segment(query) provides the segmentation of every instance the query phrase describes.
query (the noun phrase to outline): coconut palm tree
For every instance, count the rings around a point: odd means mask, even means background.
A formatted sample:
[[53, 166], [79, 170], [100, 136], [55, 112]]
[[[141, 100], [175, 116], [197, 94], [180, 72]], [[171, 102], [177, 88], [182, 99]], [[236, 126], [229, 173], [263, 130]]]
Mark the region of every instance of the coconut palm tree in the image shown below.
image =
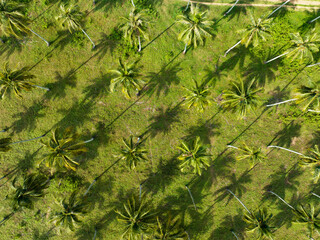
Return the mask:
[[254, 109], [258, 104], [260, 100], [259, 99], [257, 94], [262, 91], [263, 91], [263, 88], [256, 88], [255, 85], [255, 79], [251, 80], [252, 81], [245, 82], [241, 79], [237, 82], [232, 82], [232, 85], [230, 89], [223, 92], [222, 99], [223, 97], [222, 106], [227, 110], [231, 110], [234, 112], [238, 112], [239, 116], [239, 118], [242, 118], [246, 116], [247, 112]]
[[84, 16], [84, 14], [80, 12], [80, 9], [78, 5], [71, 4], [67, 5], [65, 4], [61, 4], [60, 7], [60, 15], [55, 18], [60, 22], [60, 23], [63, 28], [67, 28], [70, 32], [81, 30], [90, 41], [92, 43], [93, 47], [94, 48], [95, 48], [95, 44], [89, 36], [85, 31], [81, 25], [81, 22]]
[[158, 225], [156, 230], [152, 239], [157, 240], [187, 240], [188, 236], [182, 225], [181, 220], [179, 217], [173, 218], [171, 214], [167, 214], [169, 215], [164, 219], [161, 219], [157, 218]]
[[120, 58], [119, 59], [119, 68], [116, 70], [109, 70], [108, 72], [113, 74], [117, 76], [111, 80], [110, 87], [110, 91], [113, 92], [115, 87], [119, 85], [123, 86], [122, 87], [122, 91], [125, 95], [127, 98], [131, 98], [131, 94], [130, 92], [134, 90], [139, 91], [143, 88], [142, 87], [145, 83], [144, 81], [140, 79], [141, 74], [139, 73], [137, 68], [136, 65], [138, 61], [133, 62], [129, 64], [125, 63], [124, 64]]
[[149, 24], [145, 16], [144, 11], [142, 11], [138, 12], [134, 7], [130, 13], [128, 18], [123, 18], [127, 21], [126, 22], [122, 28], [122, 30], [124, 33], [124, 39], [133, 47], [138, 46], [138, 51], [140, 52], [142, 48], [141, 42], [141, 38], [143, 38], [148, 41], [149, 41], [149, 36], [146, 31], [147, 31], [148, 25]]
[[84, 145], [89, 142], [90, 142], [94, 139], [92, 138], [86, 141], [78, 141], [79, 135], [73, 132], [73, 130], [71, 127], [67, 127], [62, 134], [59, 127], [52, 131], [52, 137], [46, 142], [41, 143], [48, 149], [48, 153], [39, 161], [39, 165], [43, 163], [48, 167], [51, 168], [51, 173], [53, 173], [53, 170], [60, 170], [64, 169], [76, 171], [76, 166], [80, 164], [75, 160], [75, 157], [84, 153], [87, 152], [87, 148]]
[[281, 57], [286, 55], [289, 59], [290, 57], [292, 61], [299, 58], [300, 62], [307, 60], [309, 61], [307, 62], [312, 62], [314, 58], [313, 57], [313, 53], [319, 52], [320, 36], [315, 32], [315, 28], [313, 30], [302, 37], [300, 33], [290, 34], [291, 40], [291, 44], [292, 46], [286, 51], [282, 54], [271, 59], [265, 62], [265, 63], [269, 63]]
[[190, 12], [188, 16], [183, 15], [179, 15], [177, 18], [177, 23], [178, 23], [184, 26], [184, 30], [178, 35], [178, 39], [184, 42], [185, 44], [185, 48], [183, 52], [185, 54], [188, 46], [191, 46], [195, 48], [200, 44], [200, 45], [204, 45], [205, 38], [211, 37], [211, 33], [209, 31], [212, 29], [213, 21], [207, 20], [207, 11], [203, 12], [201, 12], [197, 4], [196, 8], [192, 3]]
[[252, 213], [244, 204], [233, 192], [228, 189], [227, 190], [228, 192], [232, 194], [245, 209], [246, 211], [244, 215], [244, 221], [248, 224], [246, 230], [246, 231], [251, 232], [256, 232], [259, 240], [266, 238], [273, 239], [273, 234], [272, 229], [274, 228], [269, 226], [269, 223], [272, 217], [272, 214], [268, 214], [266, 208], [262, 209], [258, 209], [256, 212]]
[[302, 166], [306, 167], [310, 167], [313, 168], [313, 179], [316, 184], [319, 180], [320, 176], [320, 153], [318, 145], [315, 145], [314, 148], [309, 150], [307, 155], [302, 155], [299, 160], [299, 164]]
[[156, 219], [155, 214], [150, 211], [149, 208], [143, 196], [140, 201], [136, 196], [132, 196], [132, 197], [128, 199], [126, 204], [124, 204], [124, 209], [114, 211], [118, 214], [118, 221], [124, 225], [124, 231], [122, 235], [122, 239], [125, 238], [129, 240], [134, 240], [139, 238], [143, 239], [142, 235], [148, 235], [152, 233], [155, 228], [156, 224]]
[[187, 168], [191, 168], [195, 174], [201, 175], [202, 171], [202, 169], [205, 169], [210, 166], [209, 162], [210, 158], [210, 156], [212, 156], [207, 153], [207, 148], [203, 146], [200, 142], [200, 137], [198, 136], [189, 144], [187, 143], [182, 141], [181, 146], [177, 147], [181, 152], [179, 156], [178, 155], [178, 160], [182, 161], [182, 162], [179, 166], [182, 172]]
[[64, 227], [72, 231], [74, 231], [78, 223], [81, 222], [81, 218], [83, 214], [87, 213], [88, 207], [88, 203], [84, 197], [82, 196], [77, 197], [78, 192], [74, 191], [69, 198], [68, 202], [65, 197], [60, 203], [60, 206], [61, 204], [63, 210], [60, 212], [55, 213], [52, 221], [54, 221], [55, 225], [59, 227]]
[[22, 96], [21, 92], [24, 91], [30, 91], [35, 87], [44, 89], [48, 91], [50, 89], [38, 86], [33, 84], [30, 80], [36, 77], [30, 73], [28, 67], [24, 67], [20, 69], [16, 70], [11, 70], [7, 61], [3, 66], [3, 70], [1, 71], [0, 72], [0, 98], [4, 98], [7, 92], [9, 94], [13, 91], [16, 97], [22, 98]]
[[261, 41], [266, 41], [270, 34], [271, 19], [263, 19], [259, 18], [257, 21], [250, 13], [250, 17], [251, 23], [244, 29], [239, 31], [242, 35], [242, 39], [226, 51], [224, 55], [225, 56], [234, 48], [240, 44], [244, 44], [247, 48], [251, 43], [254, 47], [258, 46]]
[[261, 147], [257, 148], [255, 147], [251, 148], [246, 145], [247, 144], [243, 142], [241, 147], [237, 147], [230, 145], [227, 146], [238, 150], [239, 151], [239, 155], [236, 158], [236, 160], [249, 160], [250, 164], [250, 168], [252, 168], [256, 163], [261, 162], [266, 158], [265, 154], [262, 151]]
[[47, 43], [48, 47], [50, 43], [27, 26], [31, 23], [30, 19], [23, 14], [26, 10], [26, 6], [11, 0], [0, 0], [0, 19], [1, 31], [7, 36], [13, 36], [18, 38], [22, 38], [24, 35], [32, 33], [39, 37], [40, 38]]
[[197, 81], [193, 79], [194, 84], [195, 85], [191, 88], [184, 87], [188, 92], [186, 96], [184, 97], [185, 99], [184, 104], [189, 108], [193, 107], [194, 105], [198, 111], [203, 112], [206, 107], [211, 104], [209, 97], [211, 93], [211, 91], [210, 93], [211, 88], [205, 85], [207, 84], [204, 82], [199, 85]]
[[138, 162], [147, 160], [146, 153], [147, 155], [147, 150], [143, 148], [144, 141], [140, 141], [140, 139], [136, 142], [133, 141], [133, 136], [130, 136], [129, 140], [127, 140], [123, 138], [123, 141], [124, 145], [121, 150], [121, 159], [126, 161], [126, 164], [130, 170], [135, 169], [138, 163]]

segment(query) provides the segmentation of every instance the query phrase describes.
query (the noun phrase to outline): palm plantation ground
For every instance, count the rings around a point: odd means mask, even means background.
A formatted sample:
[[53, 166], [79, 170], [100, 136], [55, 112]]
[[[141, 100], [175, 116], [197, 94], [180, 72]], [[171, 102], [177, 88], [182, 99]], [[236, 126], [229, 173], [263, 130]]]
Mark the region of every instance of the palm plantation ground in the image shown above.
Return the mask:
[[[187, 2], [181, 1], [134, 1], [138, 11], [145, 9], [142, 18], [150, 23], [142, 29], [147, 35], [133, 29], [131, 39], [123, 40], [122, 32], [132, 10], [132, 1], [122, 0], [78, 1], [79, 11], [83, 13], [74, 20], [75, 27], [61, 26], [57, 18], [61, 13], [60, 4], [68, 1], [36, 1], [26, 0], [27, 10], [23, 13], [31, 19], [29, 27], [51, 43], [48, 47], [37, 35], [28, 34], [19, 40], [2, 36], [4, 43], [0, 43], [1, 64], [8, 62], [8, 67], [13, 70], [28, 66], [32, 79], [31, 91], [21, 91], [22, 99], [7, 91], [0, 103], [0, 128], [6, 130], [0, 133], [1, 167], [1, 219], [0, 232], [2, 239], [119, 239], [132, 224], [133, 212], [141, 207], [140, 217], [145, 221], [133, 233], [129, 231], [123, 238], [133, 235], [153, 239], [256, 239], [261, 234], [278, 239], [301, 239], [320, 238], [317, 227], [319, 216], [312, 220], [306, 213], [315, 206], [315, 216], [320, 208], [318, 177], [319, 151], [315, 145], [320, 144], [319, 89], [316, 84], [319, 80], [320, 66], [305, 67], [319, 62], [318, 39], [311, 44], [308, 37], [315, 33], [319, 35], [319, 22], [307, 23], [319, 15], [319, 11], [297, 11], [282, 9], [270, 18], [271, 26], [261, 30], [260, 20], [269, 15], [274, 8], [235, 8], [224, 18], [228, 6], [211, 6], [199, 5], [199, 12], [207, 11], [207, 21], [214, 21], [203, 44], [198, 40], [196, 49], [186, 35], [181, 34], [185, 25], [175, 21], [183, 21]], [[258, 41], [251, 41], [246, 33], [259, 28]], [[169, 226], [179, 226], [170, 230], [175, 237], [163, 237]], [[265, 105], [298, 98], [287, 103], [269, 107]], [[121, 83], [134, 83], [128, 91], [123, 90]], [[10, 143], [39, 137], [47, 134], [43, 138], [15, 144]], [[269, 145], [291, 149], [299, 154], [278, 149]], [[265, 62], [283, 53], [287, 55], [268, 63]], [[241, 42], [224, 57], [226, 51], [241, 40]], [[60, 223], [69, 220], [69, 229]], [[269, 227], [259, 225], [261, 218]], [[139, 53], [139, 36], [143, 48]], [[73, 135], [70, 126], [80, 135]], [[247, 93], [242, 99], [237, 93]], [[40, 171], [40, 176], [31, 175]], [[62, 152], [68, 157], [60, 157]], [[54, 157], [58, 162], [50, 162]]]

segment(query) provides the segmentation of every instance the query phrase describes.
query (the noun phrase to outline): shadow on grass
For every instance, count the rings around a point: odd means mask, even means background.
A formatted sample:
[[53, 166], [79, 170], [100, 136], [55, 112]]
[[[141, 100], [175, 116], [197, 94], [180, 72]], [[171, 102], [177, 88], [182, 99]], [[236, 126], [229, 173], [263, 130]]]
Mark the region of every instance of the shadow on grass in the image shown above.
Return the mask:
[[110, 74], [102, 74], [101, 72], [101, 76], [92, 80], [92, 84], [86, 87], [83, 92], [85, 95], [85, 99], [95, 100], [96, 98], [100, 98], [109, 94], [109, 87], [111, 79], [111, 78]]
[[[254, 9], [254, 7], [248, 6], [245, 7], [241, 6], [235, 6], [232, 10], [225, 18], [229, 21], [233, 20], [235, 18], [238, 20], [240, 20], [238, 19], [244, 15], [247, 15], [249, 11], [255, 10]], [[253, 0], [250, 0], [245, 3], [250, 3], [250, 1], [253, 2]], [[230, 7], [226, 10], [228, 11]]]
[[23, 47], [23, 46], [22, 42], [17, 39], [13, 37], [0, 37], [2, 38], [2, 42], [0, 42], [0, 56], [5, 55], [5, 57], [7, 60], [10, 56], [12, 54], [15, 52], [21, 52]]
[[221, 71], [226, 70], [231, 70], [235, 68], [238, 63], [241, 70], [242, 69], [243, 69], [244, 64], [247, 57], [253, 57], [248, 49], [242, 44], [240, 44], [240, 45], [233, 49], [231, 53], [228, 54], [233, 54], [230, 58], [223, 62], [220, 67]]
[[49, 240], [51, 238], [56, 236], [56, 235], [53, 231], [52, 232], [53, 228], [52, 228], [47, 231], [43, 231], [45, 232], [40, 233], [39, 229], [33, 229], [32, 238], [34, 240]]
[[223, 73], [223, 69], [220, 69], [220, 58], [222, 57], [218, 57], [213, 70], [207, 66], [206, 67], [204, 70], [205, 74], [204, 79], [204, 83], [209, 83], [214, 88], [217, 82], [217, 81], [221, 81], [221, 78], [227, 76], [227, 74]]
[[118, 6], [120, 5], [118, 4], [124, 5], [122, 4], [129, 2], [126, 0], [91, 0], [92, 3], [96, 3], [94, 5], [94, 11], [102, 10], [106, 10], [111, 11]]
[[276, 133], [277, 137], [275, 140], [276, 145], [283, 147], [290, 147], [292, 142], [293, 138], [301, 136], [300, 135], [301, 125], [297, 123], [292, 123], [292, 124], [285, 126], [283, 129]]
[[240, 239], [245, 239], [245, 229], [246, 225], [244, 221], [243, 220], [243, 215], [244, 214], [240, 213], [235, 216], [227, 215], [226, 215], [221, 223], [218, 228], [215, 229], [211, 234], [209, 239], [217, 239], [230, 240], [234, 240], [235, 238], [231, 231], [235, 232], [235, 233], [239, 238]]
[[314, 145], [318, 145], [320, 148], [320, 132], [319, 130], [312, 133], [312, 139], [307, 143], [311, 145], [312, 148]]
[[181, 82], [177, 74], [179, 72], [183, 69], [179, 67], [180, 63], [178, 63], [170, 67], [164, 66], [162, 66], [160, 71], [158, 72], [152, 72], [145, 76], [151, 80], [148, 83], [148, 87], [147, 94], [151, 95], [155, 93], [158, 98], [159, 98], [161, 94], [165, 95], [166, 96], [168, 94], [169, 90], [172, 85], [177, 85]]
[[100, 38], [97, 43], [95, 49], [96, 53], [99, 57], [98, 56], [99, 61], [109, 52], [112, 54], [114, 51], [117, 45], [121, 41], [113, 40], [110, 38], [111, 36], [104, 33], [100, 33]]

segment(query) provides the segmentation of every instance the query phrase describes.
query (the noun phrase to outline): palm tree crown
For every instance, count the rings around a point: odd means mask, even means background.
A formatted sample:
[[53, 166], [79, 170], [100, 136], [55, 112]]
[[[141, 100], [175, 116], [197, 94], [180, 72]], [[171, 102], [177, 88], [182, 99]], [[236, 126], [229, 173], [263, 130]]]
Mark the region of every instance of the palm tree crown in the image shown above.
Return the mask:
[[180, 15], [176, 18], [178, 18], [177, 22], [185, 26], [185, 29], [179, 34], [178, 39], [183, 41], [187, 46], [192, 45], [195, 49], [198, 45], [199, 44], [204, 45], [204, 39], [211, 36], [211, 32], [210, 34], [209, 31], [213, 25], [213, 21], [209, 21], [206, 16], [207, 12], [200, 12], [198, 5], [195, 8], [193, 4], [191, 4], [191, 8], [190, 13], [188, 16]]
[[5, 63], [1, 72], [0, 70], [0, 97], [3, 98], [8, 91], [9, 95], [12, 90], [16, 96], [20, 98], [22, 97], [21, 92], [22, 90], [29, 91], [33, 88], [34, 88], [34, 85], [28, 80], [35, 78], [35, 76], [30, 73], [28, 67], [25, 67], [18, 70], [11, 70], [8, 63]]
[[119, 59], [119, 68], [116, 70], [109, 70], [109, 72], [114, 74], [118, 76], [116, 77], [111, 80], [110, 87], [110, 91], [113, 92], [115, 87], [119, 85], [123, 86], [122, 87], [122, 91], [125, 95], [127, 98], [131, 98], [131, 93], [129, 93], [133, 90], [141, 90], [142, 86], [145, 82], [144, 81], [140, 79], [141, 74], [139, 74], [136, 65], [138, 61], [129, 64], [123, 63], [121, 59]]
[[61, 26], [68, 29], [71, 33], [80, 29], [81, 27], [81, 21], [83, 17], [83, 13], [80, 12], [80, 9], [78, 5], [71, 4], [69, 5], [61, 4], [60, 6], [61, 14], [55, 18], [59, 21], [60, 21]]
[[29, 33], [30, 29], [26, 26], [30, 23], [30, 20], [26, 17], [25, 17], [23, 13], [25, 9], [25, 6], [14, 1], [8, 0], [0, 0], [0, 18], [1, 30], [5, 35], [9, 36], [13, 36], [19, 38], [21, 38], [24, 34]]
[[311, 204], [306, 205], [308, 206], [307, 208], [300, 204], [293, 212], [295, 216], [295, 218], [294, 222], [300, 224], [306, 225], [309, 231], [311, 239], [314, 232], [315, 230], [319, 235], [320, 231], [320, 224], [319, 211], [315, 211], [314, 206]]
[[225, 109], [234, 111], [239, 113], [239, 117], [241, 118], [245, 117], [248, 111], [253, 109], [258, 105], [259, 101], [257, 93], [261, 92], [264, 88], [256, 88], [254, 87], [255, 79], [251, 81], [247, 82], [243, 82], [242, 78], [237, 82], [232, 82], [232, 86], [230, 90], [228, 90], [224, 91], [223, 96], [222, 94], [223, 100], [222, 105]]
[[300, 157], [299, 164], [302, 166], [308, 167], [312, 167], [314, 172], [313, 173], [313, 179], [316, 184], [320, 178], [320, 153], [318, 145], [315, 145], [313, 149], [310, 149], [308, 154], [307, 155], [303, 155]]
[[123, 139], [124, 146], [123, 147], [121, 150], [121, 158], [126, 161], [126, 164], [131, 170], [136, 168], [137, 165], [139, 161], [146, 160], [147, 160], [146, 154], [147, 152], [147, 150], [143, 148], [143, 141], [140, 141], [134, 142], [132, 136], [130, 136], [129, 140]]
[[201, 112], [203, 112], [206, 106], [210, 105], [211, 103], [211, 101], [207, 98], [209, 97], [211, 92], [209, 87], [207, 87], [205, 83], [203, 83], [199, 85], [196, 80], [193, 80], [195, 86], [191, 88], [185, 88], [188, 92], [188, 93], [185, 97], [185, 99], [184, 104], [187, 105], [188, 108], [194, 107]]
[[181, 220], [180, 218], [174, 218], [169, 214], [167, 218], [163, 220], [158, 219], [157, 217], [158, 226], [153, 237], [154, 240], [185, 240], [189, 239], [182, 225]]
[[240, 152], [240, 154], [235, 158], [238, 160], [249, 160], [251, 169], [253, 167], [255, 163], [260, 162], [265, 158], [266, 158], [265, 154], [263, 153], [261, 148], [252, 147], [254, 148], [252, 148], [248, 146], [244, 143], [242, 143], [242, 146], [237, 148]]
[[85, 142], [81, 141], [78, 141], [79, 135], [73, 132], [71, 127], [65, 129], [62, 135], [60, 129], [56, 128], [52, 133], [52, 137], [46, 142], [41, 143], [48, 148], [49, 152], [39, 163], [45, 162], [45, 165], [50, 168], [60, 170], [64, 168], [75, 171], [76, 167], [79, 163], [73, 158], [87, 151], [86, 146], [84, 148]]
[[297, 100], [296, 103], [299, 104], [303, 104], [303, 106], [302, 110], [305, 111], [311, 108], [318, 111], [320, 110], [320, 86], [317, 84], [313, 82], [311, 82], [309, 86], [303, 85], [302, 85], [296, 89], [295, 88], [294, 98], [298, 99]]
[[210, 166], [209, 162], [210, 156], [207, 152], [207, 148], [200, 144], [200, 138], [201, 137], [197, 136], [194, 141], [189, 144], [185, 143], [186, 142], [181, 142], [181, 147], [177, 147], [181, 151], [181, 155], [177, 158], [183, 162], [180, 164], [180, 168], [182, 172], [183, 170], [184, 172], [185, 168], [192, 168], [194, 173], [201, 175], [202, 171], [202, 169], [205, 169]]

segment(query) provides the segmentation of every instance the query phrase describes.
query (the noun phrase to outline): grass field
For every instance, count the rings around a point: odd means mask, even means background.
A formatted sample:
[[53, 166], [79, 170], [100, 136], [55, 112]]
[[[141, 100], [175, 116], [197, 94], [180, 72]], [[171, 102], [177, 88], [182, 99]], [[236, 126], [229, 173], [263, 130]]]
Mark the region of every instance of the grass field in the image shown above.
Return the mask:
[[[78, 0], [82, 10], [87, 12], [85, 29], [98, 46], [92, 51], [89, 40], [79, 33], [73, 35], [60, 29], [54, 18], [58, 13], [58, 3], [45, 5], [43, 0], [29, 1], [28, 15], [33, 19], [32, 28], [53, 43], [48, 47], [34, 35], [22, 45], [0, 44], [1, 63], [8, 61], [11, 67], [32, 66], [36, 84], [50, 88], [49, 92], [38, 89], [23, 94], [23, 99], [5, 98], [0, 103], [0, 128], [10, 127], [9, 131], [1, 136], [12, 136], [16, 141], [40, 136], [51, 128], [73, 126], [86, 140], [94, 136], [95, 140], [87, 145], [89, 151], [80, 159], [81, 163], [76, 173], [53, 179], [45, 197], [36, 203], [34, 210], [24, 210], [16, 214], [0, 228], [1, 239], [77, 239], [81, 240], [92, 239], [95, 227], [98, 231], [96, 239], [119, 240], [123, 227], [117, 222], [114, 210], [121, 207], [131, 193], [138, 193], [140, 183], [144, 182], [142, 188], [154, 209], [160, 212], [171, 211], [181, 216], [191, 239], [204, 240], [208, 239], [221, 240], [235, 239], [230, 230], [236, 232], [240, 239], [257, 239], [255, 234], [245, 233], [245, 224], [242, 219], [243, 210], [240, 204], [226, 192], [226, 188], [232, 189], [251, 211], [264, 205], [274, 215], [275, 239], [307, 239], [307, 228], [291, 223], [292, 215], [289, 209], [274, 197], [266, 194], [266, 190], [273, 190], [294, 206], [299, 202], [314, 202], [319, 210], [320, 201], [309, 194], [311, 190], [320, 194], [319, 185], [312, 183], [310, 169], [295, 168], [287, 173], [299, 159], [296, 155], [278, 150], [270, 151], [266, 160], [250, 170], [248, 162], [235, 160], [236, 152], [230, 149], [225, 151], [227, 144], [234, 141], [235, 146], [241, 142], [264, 148], [271, 142], [303, 153], [315, 144], [320, 144], [320, 119], [316, 114], [308, 113], [301, 117], [297, 117], [300, 113], [294, 104], [283, 105], [264, 111], [263, 105], [240, 121], [234, 113], [221, 111], [215, 102], [202, 114], [193, 109], [187, 109], [181, 104], [186, 93], [182, 86], [192, 86], [192, 79], [201, 80], [213, 76], [217, 65], [220, 75], [211, 81], [214, 86], [213, 97], [217, 98], [228, 86], [230, 82], [243, 76], [253, 63], [277, 55], [289, 37], [289, 33], [301, 31], [302, 24], [317, 16], [314, 12], [283, 10], [274, 20], [272, 40], [262, 44], [256, 48], [238, 47], [226, 57], [221, 57], [226, 50], [240, 40], [238, 30], [244, 28], [249, 22], [249, 16], [242, 10], [235, 9], [228, 17], [220, 19], [229, 7], [203, 6], [214, 21], [220, 20], [215, 26], [213, 37], [202, 47], [189, 50], [186, 55], [181, 54], [185, 45], [176, 39], [181, 26], [174, 25], [157, 38], [160, 33], [173, 23], [185, 5], [183, 1], [161, 0], [151, 7], [157, 12], [150, 15], [152, 22], [149, 35], [156, 40], [142, 50], [140, 64], [144, 80], [153, 79], [155, 88], [138, 98], [126, 99], [120, 91], [109, 93], [110, 75], [107, 71], [118, 67], [117, 61], [122, 52], [121, 44], [115, 38], [113, 29], [125, 21], [120, 17], [128, 15], [131, 8], [130, 1], [118, 0], [100, 0], [94, 7], [91, 1]], [[147, 131], [150, 135], [146, 141], [149, 161], [139, 165], [136, 171], [129, 171], [123, 161], [116, 165], [100, 180], [94, 185], [88, 197], [92, 208], [75, 232], [50, 230], [54, 225], [50, 222], [51, 214], [60, 207], [54, 202], [70, 195], [72, 191], [78, 188], [84, 191], [93, 179], [116, 160], [124, 137], [138, 136]], [[292, 89], [301, 84], [319, 80], [320, 67], [306, 68], [297, 62], [290, 63], [287, 59], [273, 62], [267, 69], [259, 69], [255, 71], [274, 70], [274, 78], [259, 84], [265, 88], [261, 94], [262, 104], [288, 99]], [[212, 155], [211, 166], [200, 176], [179, 171], [176, 158], [180, 141], [198, 135], [209, 148]], [[10, 152], [0, 154], [2, 176], [18, 165], [24, 171], [34, 171], [37, 162], [45, 152], [38, 141], [15, 145]], [[10, 212], [10, 204], [5, 197], [12, 192], [9, 182], [1, 186], [2, 217]], [[269, 13], [273, 8], [250, 8], [257, 17]], [[194, 208], [185, 185], [188, 185], [194, 197], [197, 211]], [[317, 63], [320, 57], [319, 53], [315, 57]], [[315, 26], [319, 33], [319, 22]], [[2, 179], [1, 184], [8, 180]]]

